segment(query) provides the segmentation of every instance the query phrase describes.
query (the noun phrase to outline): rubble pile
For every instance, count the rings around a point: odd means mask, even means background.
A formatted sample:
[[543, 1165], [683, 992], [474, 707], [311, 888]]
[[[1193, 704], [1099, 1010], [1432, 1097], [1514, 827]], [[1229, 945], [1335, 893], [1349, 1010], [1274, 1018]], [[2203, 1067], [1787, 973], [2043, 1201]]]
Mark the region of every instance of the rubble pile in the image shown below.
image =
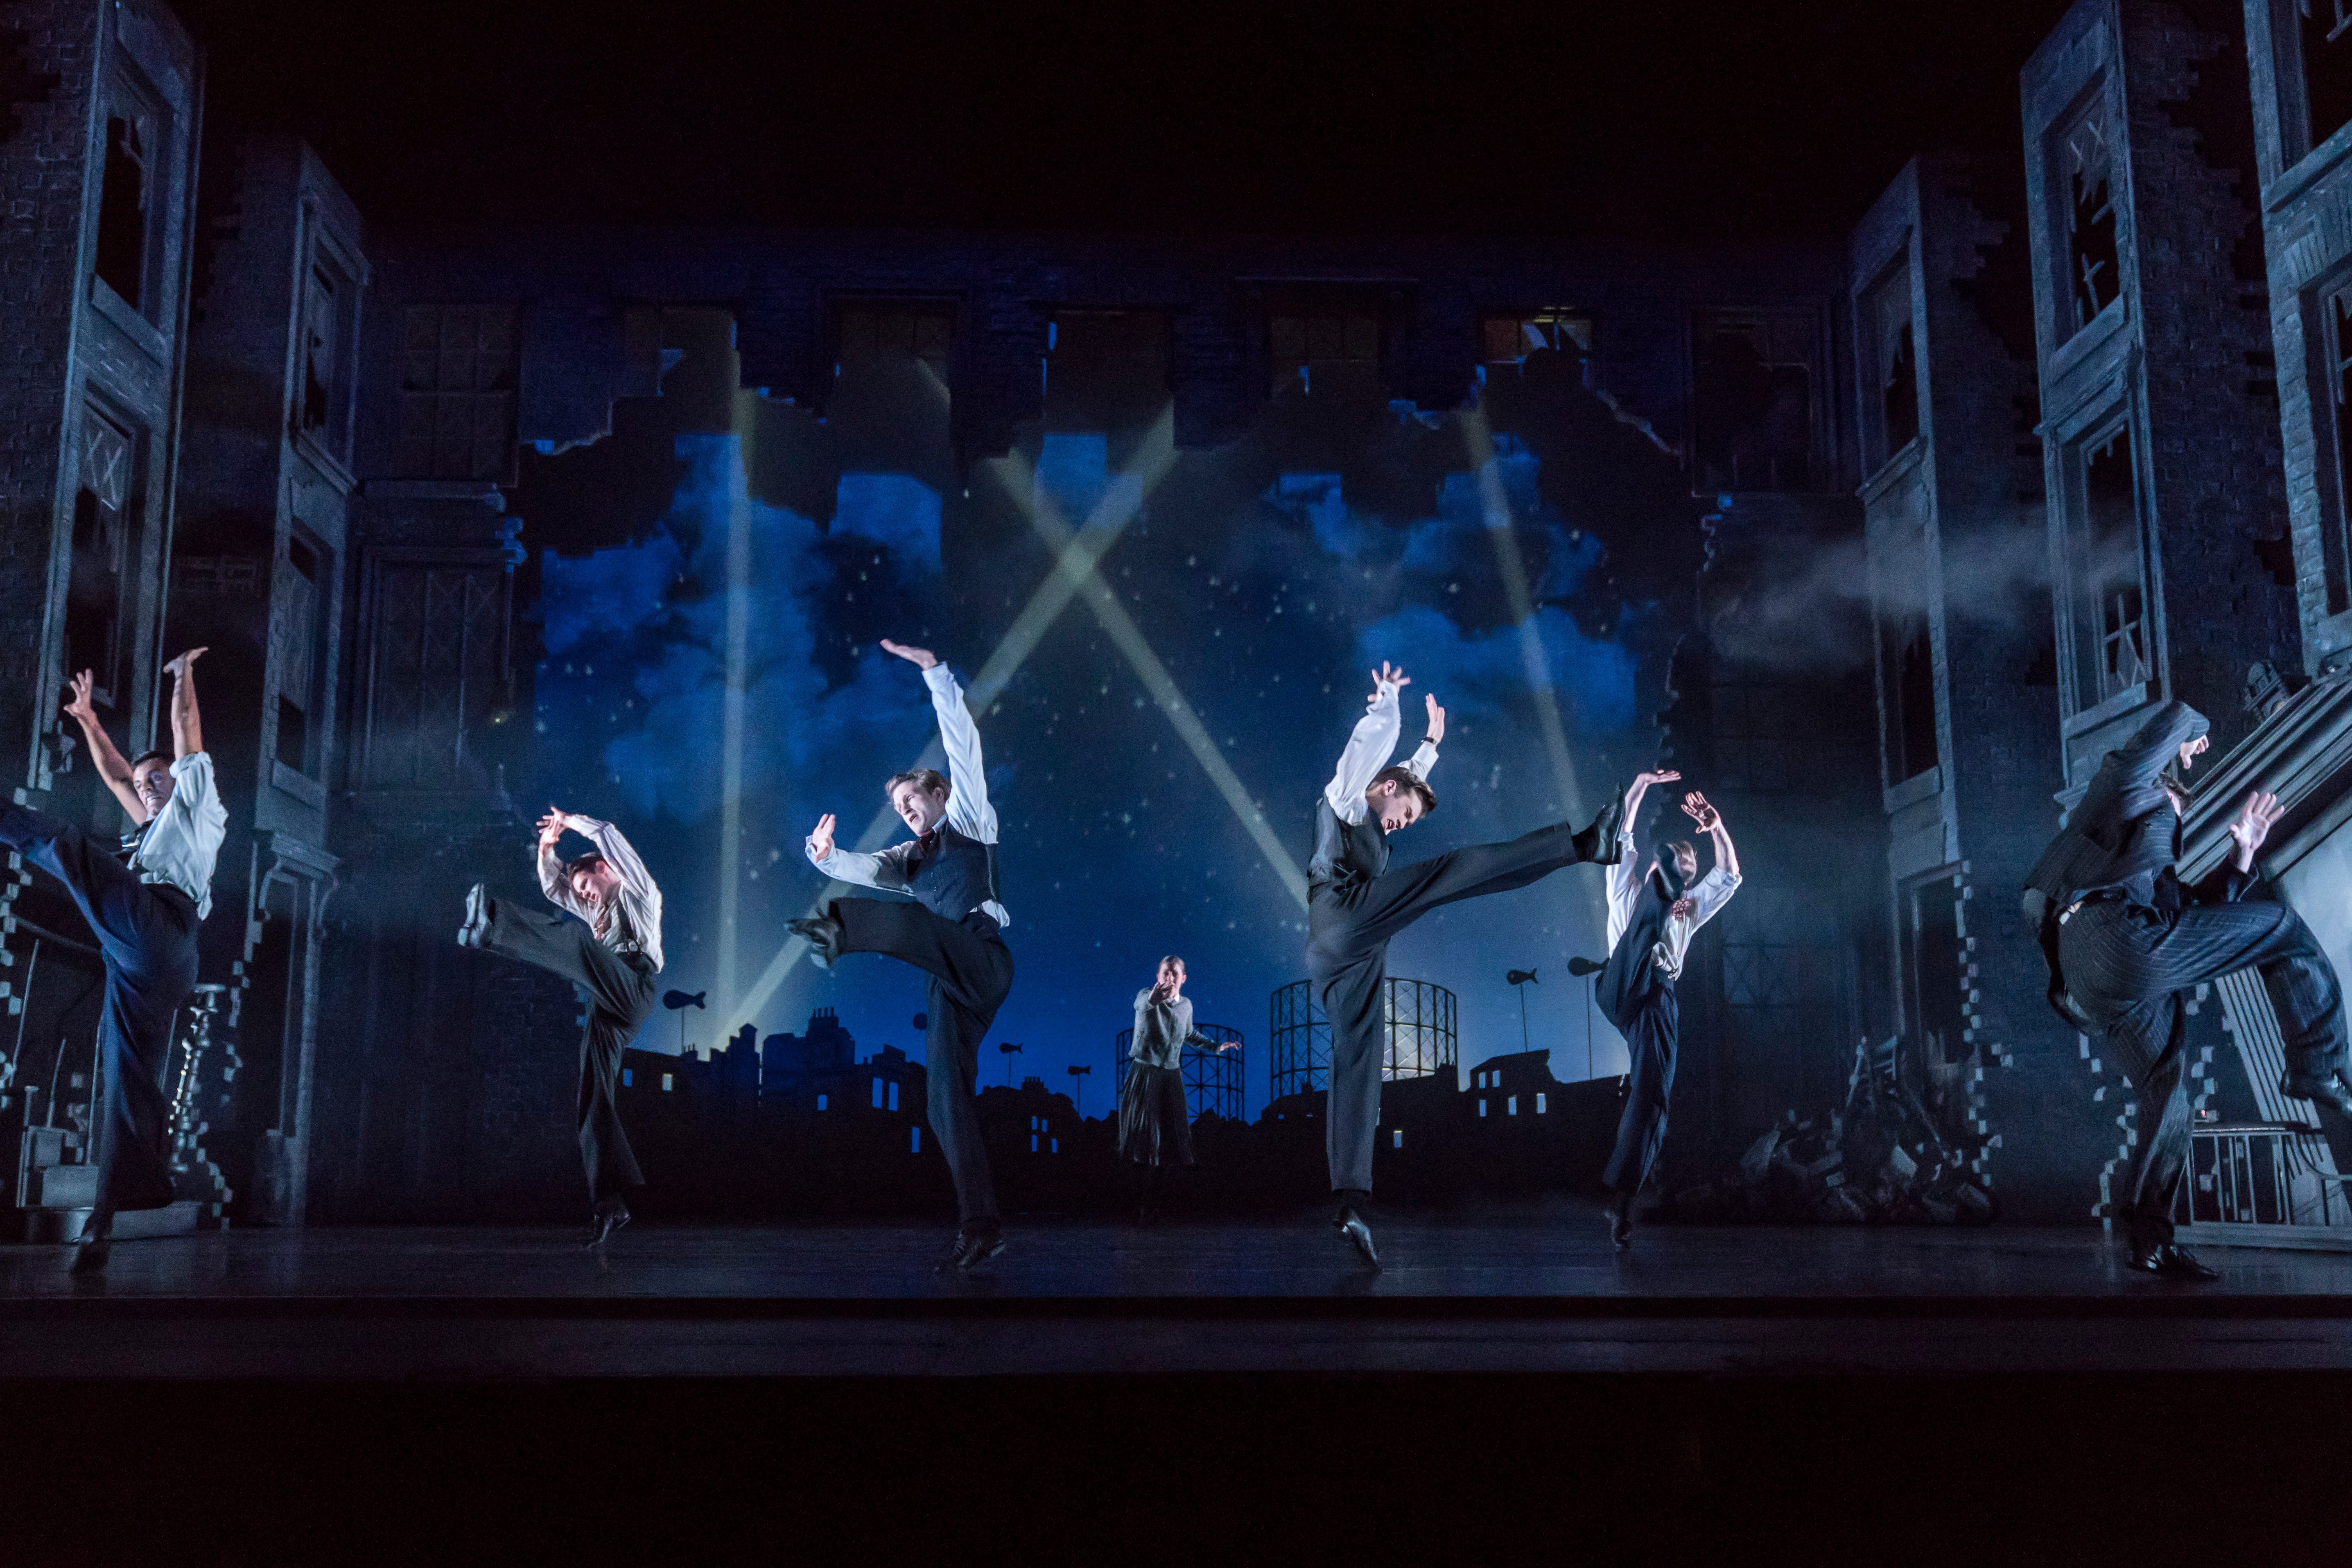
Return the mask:
[[[1965, 1117], [1935, 1115], [1898, 1079], [1893, 1049], [1858, 1050], [1856, 1069], [1843, 1110], [1801, 1120], [1793, 1110], [1752, 1143], [1735, 1164], [1716, 1179], [1665, 1196], [1657, 1217], [1701, 1222], [1969, 1225], [1990, 1223], [1996, 1212], [1990, 1194], [1969, 1165], [1982, 1138], [1965, 1130]], [[1959, 1072], [1929, 1072], [1938, 1108], [1957, 1107]]]

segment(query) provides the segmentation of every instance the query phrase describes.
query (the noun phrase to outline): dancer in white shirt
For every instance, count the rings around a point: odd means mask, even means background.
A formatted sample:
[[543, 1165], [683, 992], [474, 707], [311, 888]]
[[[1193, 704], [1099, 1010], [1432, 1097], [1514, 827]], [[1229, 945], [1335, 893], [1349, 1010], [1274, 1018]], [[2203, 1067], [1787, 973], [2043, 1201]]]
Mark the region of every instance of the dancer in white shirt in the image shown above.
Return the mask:
[[959, 1202], [960, 1227], [941, 1268], [971, 1268], [1001, 1252], [1005, 1245], [975, 1110], [978, 1048], [1010, 991], [1014, 965], [1001, 932], [1011, 921], [996, 889], [997, 816], [989, 798], [979, 736], [961, 688], [949, 669], [930, 651], [883, 640], [881, 647], [921, 668], [932, 699], [950, 772], [919, 768], [887, 779], [885, 795], [916, 838], [871, 855], [836, 847], [835, 816], [823, 816], [804, 846], [811, 862], [828, 877], [915, 900], [833, 900], [821, 915], [789, 922], [789, 929], [810, 942], [814, 961], [827, 969], [849, 953], [875, 952], [908, 963], [927, 975], [926, 1116], [950, 1172]]
[[1626, 1040], [1631, 1062], [1629, 1092], [1603, 1181], [1609, 1194], [1605, 1214], [1613, 1244], [1622, 1250], [1631, 1245], [1631, 1206], [1662, 1150], [1678, 1045], [1678, 1010], [1675, 990], [1692, 936], [1726, 904], [1741, 882], [1738, 856], [1718, 811], [1696, 792], [1685, 795], [1682, 809], [1713, 841], [1715, 864], [1696, 884], [1696, 849], [1687, 841], [1666, 842], [1645, 867], [1634, 856], [1633, 829], [1645, 792], [1654, 784], [1679, 781], [1679, 772], [1659, 771], [1638, 774], [1623, 798], [1620, 829], [1620, 856], [1610, 875], [1609, 959], [1596, 983], [1596, 999]]
[[150, 751], [127, 763], [95, 714], [91, 670], [75, 675], [64, 710], [77, 720], [98, 773], [138, 826], [123, 839], [123, 856], [59, 817], [16, 805], [0, 803], [0, 842], [59, 879], [89, 923], [103, 953], [106, 987], [98, 1038], [104, 1059], [105, 1101], [98, 1139], [99, 1190], [72, 1265], [78, 1273], [104, 1268], [117, 1211], [166, 1207], [174, 1197], [168, 1163], [169, 1104], [160, 1081], [169, 1060], [173, 1020], [196, 982], [198, 925], [210, 910], [209, 884], [228, 823], [204, 745], [192, 666], [206, 649], [197, 647], [171, 660], [173, 752]]
[[[661, 892], [627, 838], [614, 825], [552, 807], [539, 822], [535, 863], [543, 896], [567, 914], [551, 914], [494, 899], [479, 882], [468, 891], [460, 945], [501, 954], [570, 980], [588, 996], [592, 1007], [583, 1039], [577, 1110], [578, 1137], [593, 1200], [587, 1247], [600, 1246], [630, 1219], [625, 1194], [646, 1184], [619, 1119], [616, 1099], [623, 1054], [655, 1006], [655, 977], [663, 966]], [[555, 852], [564, 832], [577, 832], [595, 848], [565, 863]]]
[[1412, 865], [1390, 868], [1388, 837], [1433, 811], [1437, 800], [1427, 781], [1444, 731], [1445, 714], [1433, 697], [1425, 699], [1428, 730], [1409, 763], [1388, 765], [1400, 734], [1399, 691], [1410, 678], [1385, 663], [1373, 674], [1374, 689], [1330, 781], [1316, 804], [1317, 839], [1309, 868], [1308, 967], [1312, 985], [1332, 1029], [1327, 1101], [1327, 1153], [1337, 1209], [1332, 1222], [1372, 1268], [1380, 1264], [1367, 1219], [1386, 1035], [1386, 951], [1390, 940], [1430, 910], [1454, 901], [1523, 888], [1557, 869], [1582, 862], [1610, 863], [1619, 852], [1614, 797], [1592, 825], [1573, 832], [1564, 822], [1505, 843], [1461, 847]]

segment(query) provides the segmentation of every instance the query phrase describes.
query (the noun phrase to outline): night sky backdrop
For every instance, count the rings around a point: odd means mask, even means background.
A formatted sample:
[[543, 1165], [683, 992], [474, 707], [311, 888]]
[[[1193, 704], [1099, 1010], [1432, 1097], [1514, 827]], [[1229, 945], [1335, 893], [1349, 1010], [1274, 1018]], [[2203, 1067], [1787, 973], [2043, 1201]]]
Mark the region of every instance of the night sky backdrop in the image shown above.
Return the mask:
[[[722, 5], [664, 9], [535, 0], [353, 8], [300, 0], [180, 0], [210, 56], [210, 127], [289, 130], [313, 142], [373, 225], [604, 221], [1235, 232], [1555, 235], [1668, 238], [1842, 234], [1910, 155], [1939, 145], [2017, 157], [2016, 69], [2065, 7], [2062, 0], [1932, 9], [1849, 0], [1574, 6], [1200, 4], [1171, 7]], [[884, 395], [858, 414], [836, 396], [829, 438], [856, 450], [831, 492], [810, 496], [774, 412], [646, 433], [627, 413], [599, 447], [528, 459], [514, 509], [537, 555], [537, 743], [516, 789], [625, 822], [669, 892], [671, 985], [715, 985], [728, 531], [750, 542], [738, 992], [758, 975], [820, 884], [799, 846], [820, 812], [837, 811], [851, 842], [881, 804], [880, 780], [920, 755], [932, 728], [919, 678], [872, 647], [884, 635], [930, 645], [970, 681], [1052, 566], [1022, 510], [1047, 500], [1074, 525], [1133, 467], [1149, 418], [1051, 418], [1004, 464], [955, 470], [940, 411]], [[1389, 432], [1427, 502], [1367, 504], [1297, 432], [1176, 459], [1103, 562], [1103, 572], [1295, 865], [1307, 858], [1311, 807], [1382, 657], [1410, 669], [1404, 750], [1433, 691], [1453, 712], [1434, 818], [1399, 839], [1402, 858], [1526, 830], [1563, 815], [1459, 418]], [[1064, 1065], [1092, 1064], [1091, 1110], [1108, 1104], [1109, 1041], [1161, 952], [1188, 956], [1201, 1017], [1247, 1032], [1252, 1109], [1265, 1097], [1266, 992], [1302, 973], [1303, 910], [1089, 609], [1072, 603], [982, 716], [1019, 976], [995, 1036], [1027, 1045], [1019, 1068], [1065, 1088]], [[1495, 459], [1589, 811], [1655, 748], [1633, 673], [1651, 605], [1612, 597], [1591, 535], [1535, 494], [1543, 459], [1503, 437]], [[1520, 1043], [1504, 967], [1542, 967], [1528, 1021], [1563, 1078], [1584, 1075], [1583, 1001], [1561, 961], [1600, 948], [1599, 873], [1579, 869], [1524, 894], [1445, 911], [1397, 943], [1391, 973], [1442, 981], [1461, 994], [1464, 1066]], [[799, 1028], [812, 1005], [837, 1005], [864, 1049], [918, 1044], [914, 973], [868, 959], [829, 977], [802, 964], [753, 1016], [762, 1032]], [[1594, 1068], [1622, 1060], [1604, 1025]], [[740, 1019], [695, 1017], [703, 1042]]]

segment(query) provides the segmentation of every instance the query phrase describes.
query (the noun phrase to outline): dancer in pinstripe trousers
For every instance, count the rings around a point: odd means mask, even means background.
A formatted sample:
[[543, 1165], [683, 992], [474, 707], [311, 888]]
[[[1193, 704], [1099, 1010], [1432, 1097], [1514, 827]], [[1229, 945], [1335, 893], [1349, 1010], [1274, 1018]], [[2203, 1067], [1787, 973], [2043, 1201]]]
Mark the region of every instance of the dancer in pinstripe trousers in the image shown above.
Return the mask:
[[2176, 761], [2184, 773], [2209, 746], [2207, 720], [2191, 708], [2173, 700], [2106, 760], [2030, 878], [2023, 902], [2051, 969], [2050, 1000], [2072, 1027], [2100, 1037], [2131, 1078], [2138, 1100], [2138, 1139], [2113, 1205], [2128, 1236], [2134, 1269], [2166, 1279], [2208, 1280], [2219, 1276], [2174, 1241], [2173, 1215], [2190, 1146], [2190, 1117], [2184, 1075], [2184, 991], [2249, 968], [2256, 970], [2277, 1016], [2287, 1065], [2282, 1093], [2352, 1112], [2343, 1005], [2336, 974], [2315, 936], [2293, 910], [2272, 900], [2238, 901], [2253, 880], [2253, 858], [2281, 812], [2274, 795], [2253, 790], [2229, 828], [2233, 853], [2194, 888], [2184, 888], [2176, 874], [2186, 793], [2165, 771]]

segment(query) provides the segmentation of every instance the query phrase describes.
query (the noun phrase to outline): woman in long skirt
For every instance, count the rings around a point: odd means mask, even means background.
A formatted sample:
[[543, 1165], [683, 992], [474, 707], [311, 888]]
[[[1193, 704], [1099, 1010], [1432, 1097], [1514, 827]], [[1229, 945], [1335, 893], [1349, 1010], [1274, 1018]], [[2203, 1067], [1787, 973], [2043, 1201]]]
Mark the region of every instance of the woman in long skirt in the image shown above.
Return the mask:
[[1150, 1220], [1168, 1166], [1193, 1164], [1194, 1157], [1181, 1065], [1182, 1050], [1189, 1042], [1206, 1049], [1227, 1049], [1194, 1029], [1192, 1004], [1181, 994], [1187, 973], [1181, 958], [1171, 954], [1161, 959], [1155, 984], [1136, 994], [1132, 1044], [1118, 1109], [1118, 1146], [1121, 1155], [1144, 1168], [1139, 1219]]

